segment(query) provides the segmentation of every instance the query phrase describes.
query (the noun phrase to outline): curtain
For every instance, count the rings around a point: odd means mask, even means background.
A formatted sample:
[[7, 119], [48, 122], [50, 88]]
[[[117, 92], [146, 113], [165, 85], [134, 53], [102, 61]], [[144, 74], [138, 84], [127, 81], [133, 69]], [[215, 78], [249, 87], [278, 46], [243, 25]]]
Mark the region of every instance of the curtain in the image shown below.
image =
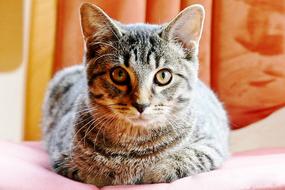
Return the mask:
[[220, 0], [215, 2], [213, 8], [212, 38], [211, 61], [211, 86], [218, 94], [220, 98], [224, 101], [230, 117], [233, 128], [237, 128], [242, 127], [259, 120], [267, 116], [276, 110], [285, 106], [285, 0], [238, 0]]

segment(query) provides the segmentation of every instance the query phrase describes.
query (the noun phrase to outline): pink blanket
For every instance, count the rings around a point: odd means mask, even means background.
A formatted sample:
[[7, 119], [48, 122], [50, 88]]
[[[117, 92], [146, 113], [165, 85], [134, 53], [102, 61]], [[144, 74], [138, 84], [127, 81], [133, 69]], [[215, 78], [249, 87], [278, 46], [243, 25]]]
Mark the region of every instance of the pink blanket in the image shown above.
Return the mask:
[[[267, 190], [274, 189], [285, 190], [285, 148], [280, 149], [263, 150], [240, 153], [235, 155], [226, 162], [221, 169], [191, 177], [181, 179], [169, 184], [140, 185], [132, 186], [124, 186], [104, 187], [103, 190], [182, 190], [197, 189], [201, 190], [205, 189], [218, 190], [231, 190], [260, 189]], [[52, 172], [49, 166], [46, 152], [42, 148], [40, 143], [24, 143], [20, 144], [5, 142], [0, 142], [0, 190], [99, 190], [95, 186], [79, 183], [58, 175]]]

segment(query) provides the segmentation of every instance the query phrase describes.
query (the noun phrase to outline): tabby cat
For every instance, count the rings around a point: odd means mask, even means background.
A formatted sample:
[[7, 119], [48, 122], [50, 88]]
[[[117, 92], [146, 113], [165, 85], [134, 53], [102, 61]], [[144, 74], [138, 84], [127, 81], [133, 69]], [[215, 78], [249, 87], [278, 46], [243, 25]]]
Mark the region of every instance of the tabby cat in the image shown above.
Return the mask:
[[198, 47], [204, 20], [204, 8], [199, 5], [192, 5], [184, 10], [168, 24], [162, 25], [136, 24], [125, 25], [113, 20], [97, 6], [85, 2], [80, 8], [82, 30], [85, 42], [85, 52], [83, 64], [70, 67], [58, 72], [50, 83], [46, 96], [43, 111], [42, 125], [45, 143], [54, 171], [64, 176], [100, 187], [108, 185], [172, 182], [177, 179], [212, 170], [220, 166], [228, 155], [228, 120], [222, 105], [211, 90], [198, 79]]

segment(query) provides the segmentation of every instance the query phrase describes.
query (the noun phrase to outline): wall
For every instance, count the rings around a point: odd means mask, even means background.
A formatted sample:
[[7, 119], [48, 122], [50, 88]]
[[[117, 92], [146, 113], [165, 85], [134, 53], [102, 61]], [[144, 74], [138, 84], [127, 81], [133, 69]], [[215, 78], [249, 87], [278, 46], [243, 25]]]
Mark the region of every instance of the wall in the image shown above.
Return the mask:
[[6, 1], [2, 0], [0, 3], [0, 25], [1, 27], [0, 34], [0, 87], [1, 91], [0, 96], [0, 139], [20, 141], [22, 139], [23, 131], [24, 100], [25, 90], [25, 76], [27, 64], [28, 36], [29, 14], [30, 0], [24, 0]]
[[57, 4], [57, 0], [33, 0], [32, 2], [31, 11], [30, 38], [28, 63], [27, 72], [26, 97], [25, 102], [26, 102], [25, 113], [25, 121], [24, 140], [35, 140], [40, 139], [41, 135], [40, 127], [41, 113], [41, 109], [44, 96], [49, 79], [50, 81], [52, 67], [54, 60], [55, 32], [56, 22]]

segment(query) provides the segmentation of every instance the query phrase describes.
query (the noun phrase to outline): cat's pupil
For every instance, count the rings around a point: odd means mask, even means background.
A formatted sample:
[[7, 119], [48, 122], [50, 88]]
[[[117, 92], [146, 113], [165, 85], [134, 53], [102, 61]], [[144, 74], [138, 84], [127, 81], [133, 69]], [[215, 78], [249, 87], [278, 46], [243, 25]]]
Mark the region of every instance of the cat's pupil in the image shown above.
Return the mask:
[[161, 75], [162, 78], [165, 79], [165, 74], [166, 76], [165, 72], [162, 72]]
[[122, 78], [124, 74], [122, 70], [119, 70], [118, 76], [120, 77], [118, 78]]

